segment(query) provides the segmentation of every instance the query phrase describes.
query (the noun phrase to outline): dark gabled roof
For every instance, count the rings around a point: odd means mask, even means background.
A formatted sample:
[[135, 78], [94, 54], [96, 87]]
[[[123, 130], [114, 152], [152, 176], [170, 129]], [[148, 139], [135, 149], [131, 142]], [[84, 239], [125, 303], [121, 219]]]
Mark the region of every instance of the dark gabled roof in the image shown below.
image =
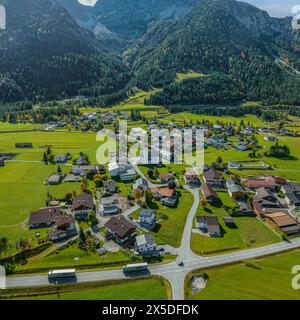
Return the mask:
[[80, 208], [83, 207], [93, 210], [94, 208], [94, 204], [93, 197], [91, 194], [85, 193], [83, 193], [79, 195], [73, 200], [72, 210], [75, 210]]
[[150, 217], [155, 213], [155, 211], [151, 209], [142, 209], [139, 215], [139, 216]]
[[283, 213], [277, 212], [278, 213], [274, 213], [266, 214], [265, 216], [274, 222], [277, 226], [282, 227], [287, 227], [293, 225], [297, 225], [297, 222], [289, 215], [287, 213]]
[[216, 199], [219, 199], [219, 197], [216, 191], [208, 185], [207, 184], [203, 184], [202, 189], [203, 195], [205, 198], [212, 197]]
[[103, 197], [102, 200], [102, 204], [105, 205], [113, 204], [117, 204], [119, 203], [118, 199], [117, 199], [113, 197]]
[[298, 225], [292, 225], [294, 226], [282, 227], [280, 229], [281, 231], [288, 235], [290, 234], [291, 236], [291, 234], [300, 233], [300, 226]]
[[234, 224], [234, 221], [232, 217], [223, 217], [223, 222], [224, 220], [225, 224]]
[[295, 193], [287, 193], [286, 196], [289, 200], [295, 203], [300, 203], [300, 195], [299, 195]]
[[151, 189], [152, 194], [153, 193], [156, 193], [160, 195], [161, 197], [168, 198], [172, 198], [176, 192], [175, 190], [168, 188], [155, 188]]
[[219, 219], [215, 216], [201, 216], [196, 218], [198, 223], [206, 223], [207, 225], [207, 231], [210, 233], [219, 233], [221, 232], [218, 220]]
[[214, 181], [223, 181], [224, 179], [222, 175], [213, 169], [210, 169], [208, 170], [203, 173], [205, 180]]
[[109, 180], [111, 181], [104, 181], [103, 184], [104, 188], [109, 189], [116, 189], [117, 185], [115, 181], [113, 180]]
[[61, 214], [61, 208], [56, 206], [57, 207], [52, 207], [42, 208], [35, 212], [31, 213], [29, 220], [29, 225], [46, 224], [51, 223], [55, 221], [55, 218], [59, 217]]
[[55, 227], [59, 228], [58, 229], [62, 226], [70, 224], [75, 222], [74, 218], [73, 216], [69, 214], [70, 215], [62, 215], [58, 216], [55, 220]]
[[260, 201], [270, 197], [271, 198], [275, 200], [277, 200], [277, 199], [273, 192], [268, 189], [264, 188], [259, 188], [257, 191], [255, 198], [256, 201]]
[[286, 193], [289, 193], [300, 192], [300, 183], [288, 183], [288, 184], [283, 186], [283, 189], [284, 187]]
[[129, 234], [130, 233], [135, 231], [136, 230], [136, 226], [121, 215], [117, 216], [115, 216], [113, 217], [105, 223], [105, 227], [108, 228], [118, 235], [118, 237], [123, 238]]

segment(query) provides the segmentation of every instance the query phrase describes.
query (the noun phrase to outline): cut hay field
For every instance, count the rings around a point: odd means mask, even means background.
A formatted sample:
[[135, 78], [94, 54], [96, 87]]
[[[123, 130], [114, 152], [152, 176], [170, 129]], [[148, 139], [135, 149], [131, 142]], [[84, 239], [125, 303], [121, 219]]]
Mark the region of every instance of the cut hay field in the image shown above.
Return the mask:
[[8, 297], [14, 300], [167, 300], [171, 298], [171, 291], [169, 283], [163, 279], [156, 277], [150, 277], [152, 278], [133, 280], [118, 280], [102, 282], [97, 282], [86, 284], [62, 285], [53, 287], [40, 287], [37, 292], [36, 288], [21, 289], [22, 291], [17, 289], [5, 291], [5, 296], [2, 291], [2, 297]]
[[201, 292], [196, 294], [192, 294], [190, 288], [189, 280], [193, 274], [189, 274], [186, 280], [186, 298], [190, 300], [271, 300], [300, 300], [299, 290], [293, 290], [291, 283], [294, 276], [291, 272], [294, 265], [299, 264], [300, 256], [300, 250], [296, 250], [276, 255], [234, 264], [210, 269], [200, 270], [195, 274], [202, 274], [206, 273], [208, 276], [208, 281], [205, 289]]
[[12, 131], [31, 130], [36, 130], [43, 129], [45, 126], [41, 124], [23, 123], [15, 123], [15, 124], [7, 122], [0, 122], [0, 132], [3, 131]]
[[[92, 162], [95, 162], [96, 150], [100, 143], [96, 141], [96, 135], [91, 133], [57, 132], [21, 132], [19, 133], [4, 133], [0, 134], [0, 153], [17, 153], [16, 157], [10, 162], [6, 162], [4, 167], [0, 167], [0, 236], [6, 236], [11, 240], [15, 240], [29, 235], [25, 222], [31, 212], [41, 207], [45, 206], [46, 197], [48, 192], [54, 196], [59, 197], [63, 197], [66, 193], [79, 190], [79, 184], [75, 183], [66, 183], [56, 186], [45, 186], [44, 181], [53, 172], [57, 171], [57, 165], [46, 165], [40, 161], [45, 149], [38, 146], [51, 145], [54, 154], [70, 152], [74, 157], [78, 157], [81, 151], [88, 154]], [[34, 149], [15, 149], [15, 142], [33, 142]], [[61, 165], [63, 172], [67, 173], [71, 170], [71, 165]]]

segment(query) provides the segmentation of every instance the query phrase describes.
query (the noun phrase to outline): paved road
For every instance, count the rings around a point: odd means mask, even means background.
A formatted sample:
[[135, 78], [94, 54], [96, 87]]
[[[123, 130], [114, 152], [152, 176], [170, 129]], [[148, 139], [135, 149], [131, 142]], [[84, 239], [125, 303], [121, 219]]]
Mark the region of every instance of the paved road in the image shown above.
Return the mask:
[[[151, 275], [159, 275], [165, 277], [171, 282], [173, 290], [173, 299], [184, 299], [184, 294], [183, 290], [177, 290], [177, 288], [183, 287], [185, 275], [194, 270], [204, 268], [222, 265], [231, 263], [260, 257], [300, 247], [300, 239], [296, 239], [289, 242], [283, 242], [263, 247], [232, 253], [211, 257], [197, 257], [184, 261], [184, 266], [180, 267], [175, 261], [167, 264], [152, 266], [149, 269]], [[121, 279], [126, 278], [121, 269], [116, 270], [112, 270], [88, 272], [80, 272], [77, 276], [77, 282], [88, 282], [104, 280]], [[7, 282], [7, 287], [37, 286], [48, 284], [48, 280], [47, 275], [38, 275], [36, 276], [30, 276], [8, 277]]]
[[[199, 204], [199, 190], [185, 186], [185, 189], [191, 192], [194, 198], [194, 202], [187, 218], [182, 240], [181, 245], [178, 251], [178, 256], [176, 260], [167, 264], [151, 266], [149, 268], [150, 273], [141, 276], [158, 275], [168, 279], [172, 287], [173, 297], [174, 300], [184, 300], [184, 281], [187, 274], [194, 270], [223, 265], [260, 257], [300, 247], [300, 239], [295, 239], [289, 242], [282, 242], [258, 248], [252, 249], [210, 257], [203, 257], [195, 255], [191, 250], [190, 245], [190, 240], [193, 222], [194, 217]], [[88, 272], [80, 272], [77, 276], [77, 282], [90, 282], [103, 280], [122, 279], [126, 278], [121, 269], [116, 270], [112, 270]], [[47, 275], [40, 275], [36, 276], [7, 277], [7, 287], [21, 287], [47, 285], [48, 281]], [[183, 266], [179, 266], [179, 262], [183, 262]]]

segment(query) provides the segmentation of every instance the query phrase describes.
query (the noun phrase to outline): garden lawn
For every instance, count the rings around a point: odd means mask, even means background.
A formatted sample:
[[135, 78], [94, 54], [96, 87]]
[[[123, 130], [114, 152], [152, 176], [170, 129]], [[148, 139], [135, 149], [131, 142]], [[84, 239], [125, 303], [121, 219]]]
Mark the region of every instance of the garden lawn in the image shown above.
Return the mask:
[[180, 247], [183, 232], [187, 216], [192, 206], [193, 202], [193, 197], [191, 193], [185, 190], [180, 190], [180, 194], [178, 206], [175, 208], [170, 208], [163, 206], [158, 202], [154, 201], [153, 209], [155, 209], [159, 217], [164, 215], [165, 219], [161, 219], [161, 221], [157, 224], [156, 229], [151, 232], [154, 236], [158, 244], [168, 244], [174, 247]]
[[229, 216], [228, 212], [224, 209], [224, 205], [232, 208], [235, 206], [235, 202], [230, 197], [227, 192], [217, 192], [222, 201], [222, 206], [216, 206], [208, 205], [204, 207], [200, 204], [197, 212], [197, 216], [207, 216], [212, 215], [217, 216], [221, 227], [222, 237], [210, 237], [205, 235], [201, 235], [196, 233], [192, 233], [191, 240], [191, 245], [192, 249], [196, 254], [203, 255], [211, 255], [260, 246], [267, 245], [281, 240], [279, 236], [278, 236], [255, 217], [235, 217], [234, 220], [237, 228], [230, 228], [223, 222], [223, 217]]
[[[292, 289], [291, 283], [293, 276], [291, 272], [293, 266], [299, 264], [300, 258], [300, 250], [296, 250], [276, 255], [257, 259], [246, 262], [199, 271], [201, 274], [206, 273], [209, 278], [206, 287], [202, 292], [192, 295], [187, 281], [186, 286], [186, 295], [187, 299], [200, 300], [213, 300], [217, 299], [236, 300], [248, 300], [252, 299], [263, 300], [279, 299], [288, 300], [300, 300], [299, 290]], [[191, 275], [186, 278], [189, 279]]]
[[89, 267], [116, 265], [122, 265], [132, 261], [132, 256], [128, 253], [122, 250], [116, 253], [108, 253], [100, 257], [97, 253], [87, 252], [78, 248], [76, 245], [70, 245], [70, 246], [62, 250], [57, 253], [53, 253], [45, 257], [40, 258], [36, 257], [29, 259], [27, 264], [17, 266], [15, 272], [29, 272], [35, 270], [46, 270], [68, 268], [68, 267], [77, 268], [84, 266], [91, 266]]
[[[164, 280], [157, 277], [150, 277], [152, 278], [133, 280], [122, 280], [110, 281], [99, 283], [69, 285], [59, 286], [55, 290], [41, 287], [39, 290], [48, 294], [40, 295], [32, 289], [31, 291], [18, 293], [17, 292], [13, 293], [20, 296], [15, 298], [15, 300], [168, 300], [170, 293], [169, 284]], [[7, 294], [12, 294], [12, 291], [7, 290]], [[49, 294], [50, 289], [53, 293]]]

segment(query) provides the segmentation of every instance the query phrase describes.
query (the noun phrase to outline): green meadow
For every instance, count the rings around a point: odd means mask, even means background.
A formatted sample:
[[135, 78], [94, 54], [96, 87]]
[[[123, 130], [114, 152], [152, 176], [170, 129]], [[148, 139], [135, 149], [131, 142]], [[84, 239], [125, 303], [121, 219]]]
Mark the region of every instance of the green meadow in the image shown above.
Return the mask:
[[237, 228], [230, 228], [224, 223], [223, 218], [229, 215], [224, 208], [224, 206], [231, 208], [235, 208], [235, 202], [230, 197], [227, 192], [218, 192], [220, 198], [222, 202], [222, 206], [215, 206], [208, 204], [204, 206], [200, 204], [196, 216], [206, 216], [213, 215], [218, 217], [219, 222], [222, 234], [222, 237], [211, 237], [192, 232], [191, 241], [191, 248], [196, 254], [203, 255], [214, 255], [227, 252], [245, 249], [260, 246], [267, 245], [276, 242], [281, 241], [281, 238], [272, 231], [258, 219], [254, 217], [235, 217], [234, 220]]
[[208, 281], [204, 290], [196, 294], [191, 293], [189, 280], [193, 274], [189, 274], [186, 280], [186, 299], [199, 300], [220, 300], [218, 299], [232, 300], [300, 300], [299, 290], [293, 290], [291, 283], [294, 276], [291, 271], [294, 266], [299, 264], [300, 258], [300, 250], [296, 250], [276, 255], [252, 260], [226, 266], [197, 271], [196, 274], [208, 274]]
[[[24, 132], [20, 133], [4, 133], [0, 134], [0, 153], [17, 153], [16, 157], [10, 162], [5, 162], [5, 167], [0, 167], [0, 236], [6, 236], [11, 240], [16, 240], [22, 237], [32, 236], [27, 229], [26, 222], [31, 212], [41, 207], [45, 206], [46, 197], [48, 192], [52, 195], [59, 198], [63, 198], [66, 193], [79, 190], [79, 183], [63, 183], [57, 186], [45, 186], [44, 182], [50, 174], [57, 171], [57, 165], [45, 164], [40, 161], [45, 150], [40, 146], [52, 145], [52, 150], [54, 154], [70, 152], [74, 158], [78, 157], [80, 152], [88, 153], [91, 162], [95, 163], [96, 151], [99, 144], [96, 140], [95, 134], [88, 133], [60, 132]], [[34, 149], [15, 149], [15, 142], [33, 142]], [[71, 164], [61, 166], [63, 173], [69, 173], [71, 169]]]
[[11, 131], [30, 130], [38, 130], [44, 128], [45, 126], [40, 124], [24, 123], [17, 123], [15, 124], [7, 122], [0, 122], [0, 132], [3, 131]]
[[46, 255], [42, 254], [28, 259], [27, 263], [24, 265], [18, 265], [15, 271], [18, 273], [27, 273], [48, 271], [50, 269], [62, 269], [72, 267], [76, 268], [80, 268], [107, 267], [107, 266], [111, 267], [115, 265], [121, 266], [130, 262], [133, 261], [133, 257], [128, 252], [121, 250], [115, 253], [108, 253], [102, 256], [100, 256], [96, 253], [79, 249], [77, 245], [69, 245], [68, 247], [58, 251], [55, 250]]
[[25, 300], [167, 300], [171, 298], [171, 290], [169, 284], [165, 280], [158, 277], [152, 277], [147, 279], [125, 280], [120, 280], [101, 282], [88, 283], [84, 284], [62, 285], [54, 287], [40, 287], [37, 292], [37, 288], [31, 288], [19, 290], [5, 290], [5, 297], [2, 292], [2, 299]]
[[193, 197], [190, 192], [184, 190], [180, 190], [179, 202], [176, 208], [169, 208], [160, 204], [160, 202], [154, 201], [152, 208], [155, 209], [161, 219], [158, 223], [155, 229], [151, 232], [159, 244], [168, 244], [175, 247], [179, 247], [181, 243], [181, 240], [187, 216], [192, 206], [193, 202]]

